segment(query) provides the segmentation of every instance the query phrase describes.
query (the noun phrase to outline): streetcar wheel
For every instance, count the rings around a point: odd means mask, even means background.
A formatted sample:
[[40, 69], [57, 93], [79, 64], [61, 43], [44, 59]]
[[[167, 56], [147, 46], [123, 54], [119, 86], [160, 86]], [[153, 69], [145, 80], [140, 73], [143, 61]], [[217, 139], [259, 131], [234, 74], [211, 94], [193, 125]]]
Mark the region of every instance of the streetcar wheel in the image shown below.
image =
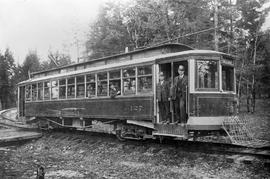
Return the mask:
[[121, 134], [123, 132], [120, 130], [116, 130], [116, 136], [119, 141], [121, 141], [121, 142], [126, 140], [127, 139], [123, 138]]

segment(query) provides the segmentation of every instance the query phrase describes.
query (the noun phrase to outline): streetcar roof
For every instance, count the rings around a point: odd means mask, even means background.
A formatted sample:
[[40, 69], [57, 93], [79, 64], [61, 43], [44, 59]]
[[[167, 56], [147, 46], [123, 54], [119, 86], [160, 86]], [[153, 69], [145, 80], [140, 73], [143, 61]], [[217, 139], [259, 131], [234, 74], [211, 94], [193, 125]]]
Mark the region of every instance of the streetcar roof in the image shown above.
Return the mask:
[[95, 72], [103, 70], [113, 69], [121, 67], [126, 67], [138, 64], [150, 63], [152, 62], [159, 61], [166, 58], [175, 57], [184, 57], [188, 55], [190, 56], [205, 55], [222, 55], [229, 56], [229, 55], [224, 53], [210, 50], [186, 50], [188, 51], [183, 51], [174, 53], [164, 54], [155, 56], [127, 61], [117, 63], [108, 64], [100, 66], [92, 67], [69, 72], [62, 73], [41, 77], [37, 78], [33, 78], [17, 83], [20, 85], [22, 84], [36, 82], [41, 81], [68, 76], [72, 76], [82, 74], [89, 72]]

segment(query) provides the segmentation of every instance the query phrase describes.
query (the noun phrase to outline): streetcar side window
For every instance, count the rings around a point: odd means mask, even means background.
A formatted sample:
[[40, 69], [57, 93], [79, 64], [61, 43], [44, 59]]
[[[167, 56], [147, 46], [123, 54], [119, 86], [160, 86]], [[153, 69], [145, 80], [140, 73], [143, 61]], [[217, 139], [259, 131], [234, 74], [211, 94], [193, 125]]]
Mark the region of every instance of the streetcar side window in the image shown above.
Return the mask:
[[234, 72], [233, 67], [229, 66], [226, 66], [222, 65], [222, 89], [225, 91], [234, 91]]
[[127, 68], [122, 70], [123, 90], [124, 95], [135, 94], [136, 92], [136, 80], [135, 76], [136, 72], [136, 68], [134, 67], [130, 68]]
[[50, 81], [46, 81], [45, 83], [44, 81], [44, 100], [49, 100], [50, 98], [50, 85], [51, 87]]
[[117, 71], [113, 71], [109, 72], [109, 83], [110, 91], [109, 89], [110, 96], [120, 95], [121, 93], [121, 77], [120, 70], [115, 70]]
[[43, 82], [39, 82], [41, 83], [38, 83], [38, 100], [43, 100]]
[[152, 66], [150, 65], [148, 66], [138, 67], [138, 92], [141, 93], [148, 93], [152, 91]]
[[31, 101], [31, 85], [27, 85], [25, 88], [25, 100], [27, 101]]
[[60, 79], [59, 82], [59, 99], [66, 99], [66, 88], [67, 90], [66, 85], [66, 79]]
[[96, 95], [96, 83], [95, 74], [88, 74], [86, 77], [86, 97], [90, 98], [91, 97], [95, 97]]
[[58, 99], [59, 93], [58, 85], [58, 81], [57, 80], [53, 80], [52, 82], [51, 80], [51, 99], [54, 100]]
[[196, 88], [199, 89], [211, 89], [218, 90], [218, 81], [219, 83], [218, 76], [218, 62], [214, 60], [197, 60], [196, 66], [197, 68], [197, 77]]
[[77, 93], [76, 96], [78, 98], [83, 98], [85, 95], [85, 76], [81, 75], [83, 76], [78, 76], [77, 75], [76, 80]]
[[97, 95], [100, 96], [107, 96], [108, 90], [108, 85], [107, 76], [107, 72], [102, 72], [104, 73], [100, 73], [96, 76], [98, 77], [97, 82], [98, 86], [97, 87]]
[[72, 78], [68, 78], [67, 81], [67, 98], [75, 98], [75, 77], [70, 77]]
[[32, 84], [32, 101], [36, 101], [37, 99], [37, 84]]

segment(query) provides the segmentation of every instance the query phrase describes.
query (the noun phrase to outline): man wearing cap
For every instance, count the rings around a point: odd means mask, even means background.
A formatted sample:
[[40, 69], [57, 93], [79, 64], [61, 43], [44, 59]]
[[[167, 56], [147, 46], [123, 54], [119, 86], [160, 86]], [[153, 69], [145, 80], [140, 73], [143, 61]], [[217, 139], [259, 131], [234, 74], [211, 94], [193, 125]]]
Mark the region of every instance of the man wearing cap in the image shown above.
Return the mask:
[[181, 125], [185, 125], [183, 124], [186, 123], [186, 88], [188, 83], [187, 76], [184, 75], [184, 73], [185, 69], [183, 65], [179, 65], [178, 69], [178, 73], [179, 75], [174, 78], [174, 83], [173, 90], [172, 99], [174, 102], [174, 110], [176, 115], [176, 119], [175, 122], [177, 123], [181, 123]]
[[157, 98], [159, 110], [161, 120], [160, 121], [164, 123], [168, 123], [170, 122], [169, 113], [169, 102], [170, 98], [169, 94], [170, 86], [169, 82], [165, 80], [165, 77], [163, 72], [160, 72], [159, 75], [159, 83], [157, 85]]

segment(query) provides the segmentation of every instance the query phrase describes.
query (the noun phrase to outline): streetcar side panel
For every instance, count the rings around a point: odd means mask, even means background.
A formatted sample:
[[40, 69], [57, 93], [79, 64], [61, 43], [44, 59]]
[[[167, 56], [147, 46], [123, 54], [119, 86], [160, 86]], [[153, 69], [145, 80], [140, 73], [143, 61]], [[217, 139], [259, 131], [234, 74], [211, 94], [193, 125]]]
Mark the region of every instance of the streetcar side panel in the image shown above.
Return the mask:
[[25, 111], [25, 115], [31, 117], [77, 117], [82, 118], [105, 119], [126, 119], [152, 121], [153, 119], [153, 96], [148, 96], [146, 97], [140, 97], [110, 98], [97, 99], [65, 100], [52, 101], [34, 102], [30, 102], [26, 103]]

